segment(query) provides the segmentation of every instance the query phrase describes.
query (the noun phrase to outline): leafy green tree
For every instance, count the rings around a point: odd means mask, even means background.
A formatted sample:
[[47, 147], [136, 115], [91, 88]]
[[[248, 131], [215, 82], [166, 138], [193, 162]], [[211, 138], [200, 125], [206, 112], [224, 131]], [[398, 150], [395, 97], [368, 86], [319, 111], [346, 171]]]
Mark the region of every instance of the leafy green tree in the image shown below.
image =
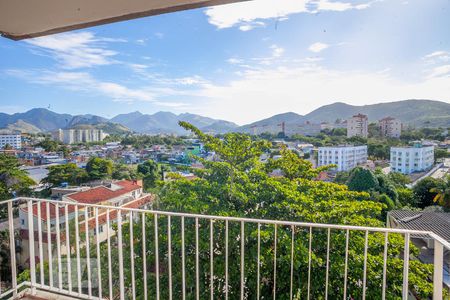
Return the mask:
[[434, 151], [434, 155], [435, 161], [445, 158], [449, 158], [450, 156], [450, 154], [447, 149], [443, 149], [435, 148]]
[[43, 182], [48, 183], [54, 186], [58, 186], [65, 182], [71, 185], [79, 185], [82, 183], [87, 181], [89, 177], [87, 172], [83, 169], [78, 167], [75, 163], [66, 163], [68, 164], [51, 166], [48, 169], [49, 173], [47, 175], [43, 180]]
[[449, 210], [450, 208], [450, 176], [447, 176], [445, 179], [440, 182], [437, 186], [430, 189], [430, 192], [435, 193], [436, 193], [436, 195], [433, 200], [436, 204], [437, 203], [442, 206], [447, 210]]
[[[274, 288], [278, 299], [289, 299], [290, 289], [290, 270], [291, 248], [293, 244], [295, 256], [293, 268], [294, 295], [299, 299], [306, 298], [307, 292], [312, 299], [323, 299], [326, 269], [325, 264], [327, 252], [327, 230], [311, 228], [311, 268], [309, 272], [309, 228], [285, 226], [278, 226], [276, 252], [277, 269], [274, 270], [275, 246], [274, 241], [275, 229], [273, 225], [245, 224], [243, 237], [240, 222], [224, 221], [199, 220], [197, 228], [194, 218], [171, 217], [171, 227], [166, 216], [160, 214], [156, 220], [153, 215], [147, 214], [144, 224], [146, 235], [145, 254], [142, 239], [143, 229], [140, 221], [133, 224], [133, 239], [129, 239], [130, 223], [125, 222], [122, 227], [124, 279], [126, 287], [131, 285], [131, 242], [134, 247], [134, 266], [142, 266], [144, 256], [148, 267], [147, 282], [143, 282], [143, 268], [135, 268], [136, 294], [143, 295], [144, 284], [153, 298], [156, 287], [156, 252], [158, 256], [160, 299], [167, 299], [169, 290], [168, 245], [167, 231], [171, 231], [171, 265], [173, 298], [181, 298], [182, 283], [181, 278], [183, 262], [186, 279], [185, 283], [187, 298], [195, 298], [196, 252], [198, 254], [200, 299], [209, 298], [209, 265], [212, 258], [214, 269], [214, 281], [213, 290], [216, 299], [223, 299], [225, 276], [225, 227], [228, 234], [228, 269], [230, 292], [229, 299], [237, 299], [239, 295], [241, 249], [245, 254], [245, 298], [256, 299], [257, 266], [256, 259], [260, 243], [260, 297], [266, 299], [271, 298]], [[301, 161], [298, 156], [285, 149], [280, 152], [282, 156], [278, 161], [260, 162], [259, 157], [267, 147], [267, 143], [253, 140], [249, 136], [238, 134], [227, 134], [220, 139], [204, 134], [190, 124], [182, 123], [185, 128], [194, 132], [199, 139], [218, 154], [218, 161], [202, 161], [205, 169], [195, 170], [197, 178], [193, 180], [182, 178], [166, 182], [158, 192], [159, 200], [155, 205], [156, 210], [239, 217], [367, 226], [385, 226], [379, 217], [387, 205], [371, 201], [369, 193], [351, 191], [344, 185], [314, 180], [315, 172], [308, 163]], [[367, 254], [367, 299], [381, 299], [382, 276], [384, 261], [384, 234], [372, 233], [368, 237], [369, 250]], [[342, 299], [346, 236], [343, 230], [330, 230], [330, 244], [329, 299]], [[387, 299], [401, 299], [403, 265], [402, 254], [404, 243], [402, 236], [390, 233], [387, 257]], [[364, 261], [364, 232], [352, 231], [348, 251], [348, 275], [347, 296], [358, 299], [362, 296], [361, 280]], [[432, 275], [432, 267], [411, 259], [409, 266], [409, 289], [420, 298], [427, 299], [432, 293], [432, 283], [428, 280]], [[118, 260], [113, 259], [112, 283], [119, 281]], [[103, 274], [107, 274], [108, 255], [100, 255]], [[271, 171], [275, 168], [280, 169], [285, 176], [271, 177]], [[103, 279], [104, 295], [108, 293], [108, 278], [104, 275]], [[411, 255], [418, 256], [418, 249], [411, 244]], [[272, 278], [275, 270], [278, 276], [276, 289]], [[118, 284], [113, 284], [113, 297], [118, 294]], [[156, 165], [149, 163], [149, 172], [155, 173]], [[118, 257], [117, 247], [112, 247], [112, 257]], [[310, 274], [311, 290], [308, 289], [307, 273]], [[113, 236], [112, 244], [117, 246], [117, 234]], [[210, 230], [213, 230], [213, 243], [210, 245]], [[196, 246], [196, 231], [198, 227], [198, 252]], [[132, 289], [126, 289], [126, 297], [130, 297]], [[101, 252], [106, 253], [106, 245], [102, 243]], [[385, 202], [389, 205], [389, 197], [384, 195]], [[240, 248], [240, 242], [244, 241], [244, 249]], [[154, 243], [158, 236], [158, 248]], [[92, 246], [92, 258], [96, 255]], [[210, 255], [212, 245], [214, 256]]]
[[398, 200], [400, 205], [405, 206], [412, 207], [416, 207], [417, 205], [417, 200], [412, 190], [408, 188], [397, 188]]
[[40, 142], [35, 146], [42, 147], [45, 151], [50, 152], [54, 152], [58, 151], [59, 147], [59, 143], [49, 138], [45, 138], [43, 141]]
[[137, 171], [135, 167], [120, 163], [115, 163], [117, 164], [114, 164], [112, 175], [112, 179], [122, 180], [124, 179], [128, 180], [137, 179], [138, 175]]
[[109, 178], [111, 177], [113, 169], [113, 165], [112, 161], [109, 160], [96, 157], [91, 157], [93, 158], [90, 158], [86, 166], [86, 170], [91, 180], [95, 180]]
[[434, 201], [433, 200], [436, 196], [437, 193], [431, 191], [433, 190], [433, 189], [438, 187], [440, 185], [441, 181], [432, 177], [427, 177], [416, 183], [417, 184], [413, 187], [413, 191], [418, 202], [418, 207], [423, 208], [429, 206], [434, 205]]
[[352, 170], [347, 184], [350, 190], [355, 191], [367, 191], [374, 190], [378, 188], [378, 181], [376, 177], [373, 172], [367, 169], [361, 167], [357, 167]]
[[138, 165], [137, 168], [137, 172], [143, 176], [143, 179], [144, 187], [146, 190], [150, 188], [154, 188], [156, 185], [157, 181], [162, 179], [160, 168], [156, 162], [152, 160], [148, 160], [143, 163]]
[[398, 187], [406, 187], [406, 185], [411, 183], [411, 179], [408, 176], [398, 172], [390, 172], [388, 175], [389, 179], [391, 182], [392, 183]]
[[13, 156], [5, 154], [0, 154], [0, 200], [11, 198], [15, 195], [17, 196], [24, 195], [30, 195], [31, 191], [30, 186], [36, 183], [29, 177], [27, 172], [20, 169], [20, 164], [18, 160]]

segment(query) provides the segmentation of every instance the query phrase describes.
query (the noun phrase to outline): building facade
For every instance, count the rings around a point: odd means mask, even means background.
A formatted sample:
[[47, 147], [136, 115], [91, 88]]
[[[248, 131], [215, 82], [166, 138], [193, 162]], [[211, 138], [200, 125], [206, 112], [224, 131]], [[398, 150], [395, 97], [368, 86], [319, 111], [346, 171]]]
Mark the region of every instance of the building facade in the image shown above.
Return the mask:
[[0, 149], [2, 149], [6, 146], [8, 145], [12, 147], [12, 148], [19, 149], [21, 148], [21, 135], [19, 134], [0, 134]]
[[318, 147], [318, 166], [324, 166], [334, 164], [338, 167], [335, 168], [336, 171], [348, 171], [356, 167], [357, 165], [366, 163], [368, 158], [367, 149], [367, 145], [361, 146], [347, 146], [325, 147]]
[[96, 142], [101, 141], [107, 136], [102, 130], [96, 129], [60, 129], [52, 133], [53, 139], [57, 140], [66, 144], [84, 143], [91, 142]]
[[425, 146], [419, 143], [417, 143], [412, 146], [404, 147], [391, 147], [390, 154], [390, 166], [392, 172], [399, 172], [405, 174], [410, 174], [414, 172], [425, 171], [433, 167], [434, 162], [434, 146]]
[[402, 124], [400, 120], [391, 117], [387, 117], [380, 120], [379, 119], [379, 123], [380, 135], [383, 137], [400, 138], [402, 130]]
[[347, 120], [347, 137], [349, 137], [358, 136], [367, 138], [368, 136], [368, 119], [367, 115], [362, 114], [359, 114], [355, 115], [351, 118]]

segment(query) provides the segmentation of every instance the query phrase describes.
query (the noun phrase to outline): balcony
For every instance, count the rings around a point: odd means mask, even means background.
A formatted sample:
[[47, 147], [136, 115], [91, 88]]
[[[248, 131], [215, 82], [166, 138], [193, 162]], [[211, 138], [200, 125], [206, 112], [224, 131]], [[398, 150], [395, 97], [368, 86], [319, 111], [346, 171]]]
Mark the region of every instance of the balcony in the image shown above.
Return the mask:
[[[413, 239], [427, 239], [433, 253], [430, 266], [435, 270], [429, 281], [434, 286], [426, 298], [443, 299], [447, 292], [444, 282], [444, 252], [450, 250], [450, 244], [432, 232], [384, 228], [363, 227], [204, 215], [93, 205], [33, 198], [17, 198], [0, 203], [9, 215], [4, 227], [9, 234], [10, 278], [2, 278], [0, 299], [32, 298], [53, 299], [258, 299], [266, 298], [295, 299], [389, 299], [393, 298], [414, 299], [409, 275], [412, 262], [417, 259], [409, 249]], [[394, 259], [400, 263], [402, 278], [391, 278], [389, 261]], [[403, 249], [391, 249], [390, 239], [403, 239]], [[358, 250], [362, 260], [356, 260], [354, 244], [357, 240], [364, 246]], [[16, 222], [18, 216], [26, 217], [24, 222]], [[402, 284], [394, 285], [393, 280], [398, 280]], [[22, 269], [30, 270], [19, 274]], [[51, 210], [51, 206], [60, 208]], [[88, 216], [93, 211], [93, 218]], [[375, 280], [368, 280], [369, 275]]]

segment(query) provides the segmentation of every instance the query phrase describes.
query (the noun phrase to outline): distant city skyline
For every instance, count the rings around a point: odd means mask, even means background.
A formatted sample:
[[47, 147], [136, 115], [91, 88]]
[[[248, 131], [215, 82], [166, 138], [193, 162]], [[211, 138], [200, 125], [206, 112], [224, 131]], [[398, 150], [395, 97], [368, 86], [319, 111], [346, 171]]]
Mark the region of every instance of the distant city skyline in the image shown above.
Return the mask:
[[0, 112], [10, 113], [23, 112], [36, 107], [43, 107], [59, 113], [90, 114], [111, 118], [118, 114], [136, 111], [149, 114], [159, 111], [170, 111], [177, 114], [187, 112], [235, 122], [241, 125], [289, 111], [304, 115], [323, 105], [339, 102], [361, 105], [410, 99], [426, 99], [450, 102], [450, 18], [450, 2], [445, 0], [428, 1], [380, 0], [341, 1], [321, 0], [256, 0], [247, 2], [167, 14], [18, 42], [0, 38]]

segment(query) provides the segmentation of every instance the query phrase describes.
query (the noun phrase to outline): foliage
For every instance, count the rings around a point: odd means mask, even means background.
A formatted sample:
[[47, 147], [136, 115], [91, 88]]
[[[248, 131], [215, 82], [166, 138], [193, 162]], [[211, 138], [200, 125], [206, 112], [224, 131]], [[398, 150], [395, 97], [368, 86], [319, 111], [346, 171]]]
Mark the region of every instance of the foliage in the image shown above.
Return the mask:
[[5, 154], [0, 154], [0, 200], [11, 198], [15, 196], [25, 196], [31, 194], [30, 186], [36, 184], [28, 175], [26, 171], [20, 169], [20, 164], [18, 160], [13, 156]]
[[59, 147], [59, 143], [49, 138], [45, 138], [43, 141], [39, 142], [36, 146], [43, 148], [45, 151], [50, 152], [54, 152], [58, 151]]
[[401, 206], [416, 207], [417, 207], [417, 199], [414, 194], [412, 190], [408, 188], [397, 188], [398, 200], [398, 201]]
[[367, 191], [374, 190], [378, 188], [378, 181], [373, 172], [367, 169], [361, 167], [357, 167], [352, 170], [349, 178], [347, 184], [350, 190], [357, 191]]
[[435, 193], [437, 195], [433, 198], [433, 202], [437, 203], [442, 206], [447, 210], [449, 210], [450, 208], [450, 176], [447, 176], [445, 179], [438, 183], [439, 184], [435, 187], [430, 189], [430, 192]]
[[138, 178], [139, 176], [135, 167], [120, 163], [117, 163], [113, 165], [112, 179], [121, 180], [133, 180]]
[[86, 166], [86, 170], [90, 179], [95, 180], [109, 178], [111, 177], [113, 169], [113, 165], [112, 161], [109, 160], [96, 157], [91, 157], [93, 158], [90, 158]]
[[155, 187], [158, 180], [162, 180], [163, 178], [163, 171], [166, 169], [159, 166], [155, 161], [151, 160], [148, 160], [143, 163], [138, 165], [137, 168], [137, 172], [143, 176], [144, 189], [147, 190]]
[[450, 156], [450, 152], [446, 149], [435, 148], [434, 151], [434, 157], [435, 161], [445, 158], [449, 158]]
[[[314, 172], [309, 165], [288, 150], [282, 148], [281, 159], [263, 164], [257, 159], [267, 146], [241, 134], [226, 134], [222, 140], [203, 134], [189, 124], [181, 124], [197, 134], [199, 138], [219, 155], [220, 160], [203, 162], [205, 169], [197, 171], [198, 179], [190, 180], [182, 178], [164, 183], [159, 194], [158, 210], [227, 216], [242, 216], [254, 218], [371, 226], [384, 226], [379, 217], [386, 205], [369, 201], [369, 195], [364, 192], [349, 191], [346, 186], [313, 180]], [[167, 230], [171, 231], [172, 271], [173, 298], [181, 297], [182, 248], [185, 253], [186, 294], [190, 297], [195, 294], [195, 239], [196, 235], [195, 220], [191, 218], [180, 219], [173, 217], [169, 229], [167, 216], [159, 215], [158, 220], [149, 214], [144, 222], [146, 230], [146, 254], [142, 253], [142, 232], [141, 221], [133, 224], [135, 265], [142, 265], [142, 258], [154, 271], [155, 259], [155, 224], [158, 224], [159, 256], [159, 270], [168, 270], [167, 244]], [[296, 257], [294, 267], [294, 294], [301, 298], [306, 297], [307, 285], [309, 232], [308, 228], [296, 227], [293, 232], [290, 226], [277, 226], [277, 297], [284, 300], [289, 298], [291, 235], [295, 235], [293, 246]], [[273, 292], [273, 286], [274, 226], [264, 225], [260, 227], [250, 223], [244, 227], [245, 247], [245, 294], [248, 299], [255, 298], [256, 284], [256, 258], [259, 231], [261, 239], [261, 297], [270, 298]], [[209, 263], [212, 258], [214, 266], [214, 284], [213, 289], [216, 299], [223, 293], [225, 268], [224, 261], [225, 222], [221, 221], [200, 221], [198, 229], [199, 243], [199, 274], [200, 298], [209, 298]], [[383, 266], [384, 234], [373, 233], [368, 236], [369, 250], [367, 256], [367, 299], [381, 298], [381, 275]], [[323, 299], [323, 292], [327, 238], [326, 230], [314, 229], [312, 233], [311, 255], [311, 285], [310, 296], [315, 299]], [[343, 298], [342, 288], [345, 246], [345, 233], [334, 229], [330, 235], [331, 248], [329, 285], [334, 288], [329, 290], [329, 299]], [[348, 295], [354, 298], [361, 298], [361, 283], [364, 255], [364, 232], [352, 232], [349, 246]], [[401, 256], [404, 242], [402, 236], [390, 234], [387, 264], [388, 270], [388, 300], [401, 298], [403, 263]], [[228, 245], [230, 298], [239, 297], [241, 228], [239, 223], [228, 222]], [[427, 279], [433, 274], [430, 267], [417, 261], [410, 261], [410, 287], [419, 297], [426, 298], [432, 293], [432, 285]], [[131, 281], [129, 241], [130, 223], [122, 225], [125, 285], [129, 285]], [[168, 298], [168, 272], [160, 271], [159, 276], [161, 298]], [[146, 284], [149, 291], [156, 291], [156, 277], [152, 271]], [[275, 168], [281, 169], [286, 176], [280, 177], [270, 177], [269, 172]], [[117, 263], [113, 259], [113, 281], [118, 282]], [[136, 284], [137, 294], [142, 295], [143, 281], [137, 280]], [[142, 268], [135, 268], [135, 278], [143, 278]], [[101, 255], [102, 265], [106, 270], [106, 255]], [[210, 230], [214, 231], [214, 243], [210, 245]], [[418, 249], [411, 245], [412, 255], [418, 255]], [[384, 201], [389, 205], [389, 196], [383, 195]], [[117, 250], [114, 246], [112, 256], [117, 258]], [[212, 245], [214, 255], [211, 259], [209, 249]], [[152, 163], [151, 173], [156, 169]], [[181, 227], [184, 227], [182, 242]]]
[[422, 208], [433, 205], [434, 203], [433, 199], [434, 199], [437, 193], [433, 192], [432, 193], [432, 189], [437, 188], [441, 181], [432, 177], [427, 177], [416, 183], [417, 184], [413, 187], [413, 191], [417, 199], [418, 205], [421, 209]]
[[47, 168], [49, 172], [43, 180], [43, 182], [51, 184], [54, 186], [58, 186], [65, 182], [66, 182], [70, 185], [79, 185], [84, 182], [88, 181], [88, 174], [85, 169], [80, 168], [74, 163], [67, 163], [67, 164], [51, 166]]

